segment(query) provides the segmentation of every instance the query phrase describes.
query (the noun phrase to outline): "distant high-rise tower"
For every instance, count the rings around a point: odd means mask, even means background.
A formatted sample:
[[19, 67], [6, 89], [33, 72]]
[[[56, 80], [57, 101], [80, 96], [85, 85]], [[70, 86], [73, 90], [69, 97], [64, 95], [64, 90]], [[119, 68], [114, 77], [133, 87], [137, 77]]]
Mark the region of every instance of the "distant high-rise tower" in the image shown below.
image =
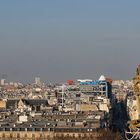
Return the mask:
[[41, 83], [40, 77], [35, 77], [35, 83], [36, 85], [40, 85]]
[[5, 85], [5, 79], [1, 79], [0, 81], [0, 85], [3, 85], [1, 86]]

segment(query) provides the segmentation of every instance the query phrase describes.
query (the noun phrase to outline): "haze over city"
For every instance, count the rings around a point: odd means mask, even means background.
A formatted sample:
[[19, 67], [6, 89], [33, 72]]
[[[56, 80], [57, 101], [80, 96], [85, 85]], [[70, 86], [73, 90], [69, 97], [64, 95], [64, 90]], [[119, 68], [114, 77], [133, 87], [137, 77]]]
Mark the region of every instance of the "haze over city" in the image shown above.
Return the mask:
[[12, 1], [0, 1], [0, 77], [5, 75], [7, 79], [17, 81], [31, 81], [37, 76], [46, 81], [51, 81], [62, 82], [68, 79], [87, 78], [98, 78], [102, 73], [113, 79], [132, 79], [133, 75], [134, 69], [139, 63], [140, 43], [140, 8], [139, 10], [140, 1], [136, 0], [134, 1], [128, 0], [123, 1], [119, 0], [115, 1], [109, 0], [104, 1], [80, 0], [72, 0], [68, 1], [64, 0], [46, 1], [29, 0], [20, 1], [16, 0]]

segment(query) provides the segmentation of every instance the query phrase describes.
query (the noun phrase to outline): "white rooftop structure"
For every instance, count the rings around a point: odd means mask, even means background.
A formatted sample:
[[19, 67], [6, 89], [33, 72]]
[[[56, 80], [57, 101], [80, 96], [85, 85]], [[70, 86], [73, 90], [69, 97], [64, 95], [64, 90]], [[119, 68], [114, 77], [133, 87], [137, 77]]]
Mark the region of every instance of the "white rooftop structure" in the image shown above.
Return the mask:
[[104, 75], [101, 75], [99, 79], [99, 81], [105, 81], [106, 79]]
[[94, 80], [88, 79], [77, 79], [78, 82], [92, 82]]

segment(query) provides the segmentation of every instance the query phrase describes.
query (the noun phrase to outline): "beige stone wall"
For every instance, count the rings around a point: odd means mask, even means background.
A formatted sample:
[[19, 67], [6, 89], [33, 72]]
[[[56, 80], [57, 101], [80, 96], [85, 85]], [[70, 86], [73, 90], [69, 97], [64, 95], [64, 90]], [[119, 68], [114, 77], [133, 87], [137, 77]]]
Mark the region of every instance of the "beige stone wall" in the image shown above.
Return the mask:
[[0, 108], [6, 108], [6, 102], [2, 100], [0, 100]]
[[100, 136], [100, 133], [95, 132], [89, 133], [68, 133], [70, 132], [65, 133], [61, 132], [56, 133], [52, 132], [25, 132], [27, 131], [21, 132], [23, 131], [18, 132], [10, 131], [12, 132], [8, 131], [10, 132], [3, 131], [3, 133], [1, 130], [0, 135], [0, 140], [4, 139], [6, 140], [10, 139], [10, 140], [14, 139], [12, 140], [21, 139], [25, 139], [23, 140], [29, 139], [40, 140], [44, 139], [48, 140], [46, 139], [50, 140], [56, 137], [71, 137], [75, 138], [82, 137], [92, 137], [96, 138]]
[[46, 138], [44, 139], [51, 138], [53, 136], [53, 132], [29, 132], [23, 131], [25, 132], [19, 131], [21, 132], [17, 132], [11, 131], [13, 132], [0, 132], [0, 139], [3, 138], [8, 139], [9, 138], [14, 139], [18, 138], [23, 139], [24, 138], [33, 139], [37, 139]]
[[94, 104], [80, 104], [79, 108], [80, 106], [80, 111], [94, 111], [98, 110], [97, 106]]

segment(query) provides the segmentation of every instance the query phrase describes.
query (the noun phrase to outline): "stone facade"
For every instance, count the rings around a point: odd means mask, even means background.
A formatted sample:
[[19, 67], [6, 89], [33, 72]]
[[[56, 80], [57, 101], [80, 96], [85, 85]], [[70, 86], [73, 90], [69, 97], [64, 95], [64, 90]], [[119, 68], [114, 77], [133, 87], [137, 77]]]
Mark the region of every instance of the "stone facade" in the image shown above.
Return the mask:
[[60, 137], [71, 137], [73, 138], [84, 137], [88, 138], [89, 137], [95, 138], [100, 137], [100, 133], [95, 132], [89, 133], [75, 133], [71, 132], [73, 133], [69, 132], [30, 132], [22, 131], [18, 132], [10, 131], [12, 132], [6, 131], [8, 132], [4, 131], [1, 131], [0, 134], [0, 139], [3, 140], [1, 139], [5, 140], [4, 139], [6, 140], [11, 139], [15, 140], [18, 139], [16, 140], [20, 139], [29, 140], [27, 139], [40, 140], [44, 139], [47, 140], [53, 140], [53, 138]]

